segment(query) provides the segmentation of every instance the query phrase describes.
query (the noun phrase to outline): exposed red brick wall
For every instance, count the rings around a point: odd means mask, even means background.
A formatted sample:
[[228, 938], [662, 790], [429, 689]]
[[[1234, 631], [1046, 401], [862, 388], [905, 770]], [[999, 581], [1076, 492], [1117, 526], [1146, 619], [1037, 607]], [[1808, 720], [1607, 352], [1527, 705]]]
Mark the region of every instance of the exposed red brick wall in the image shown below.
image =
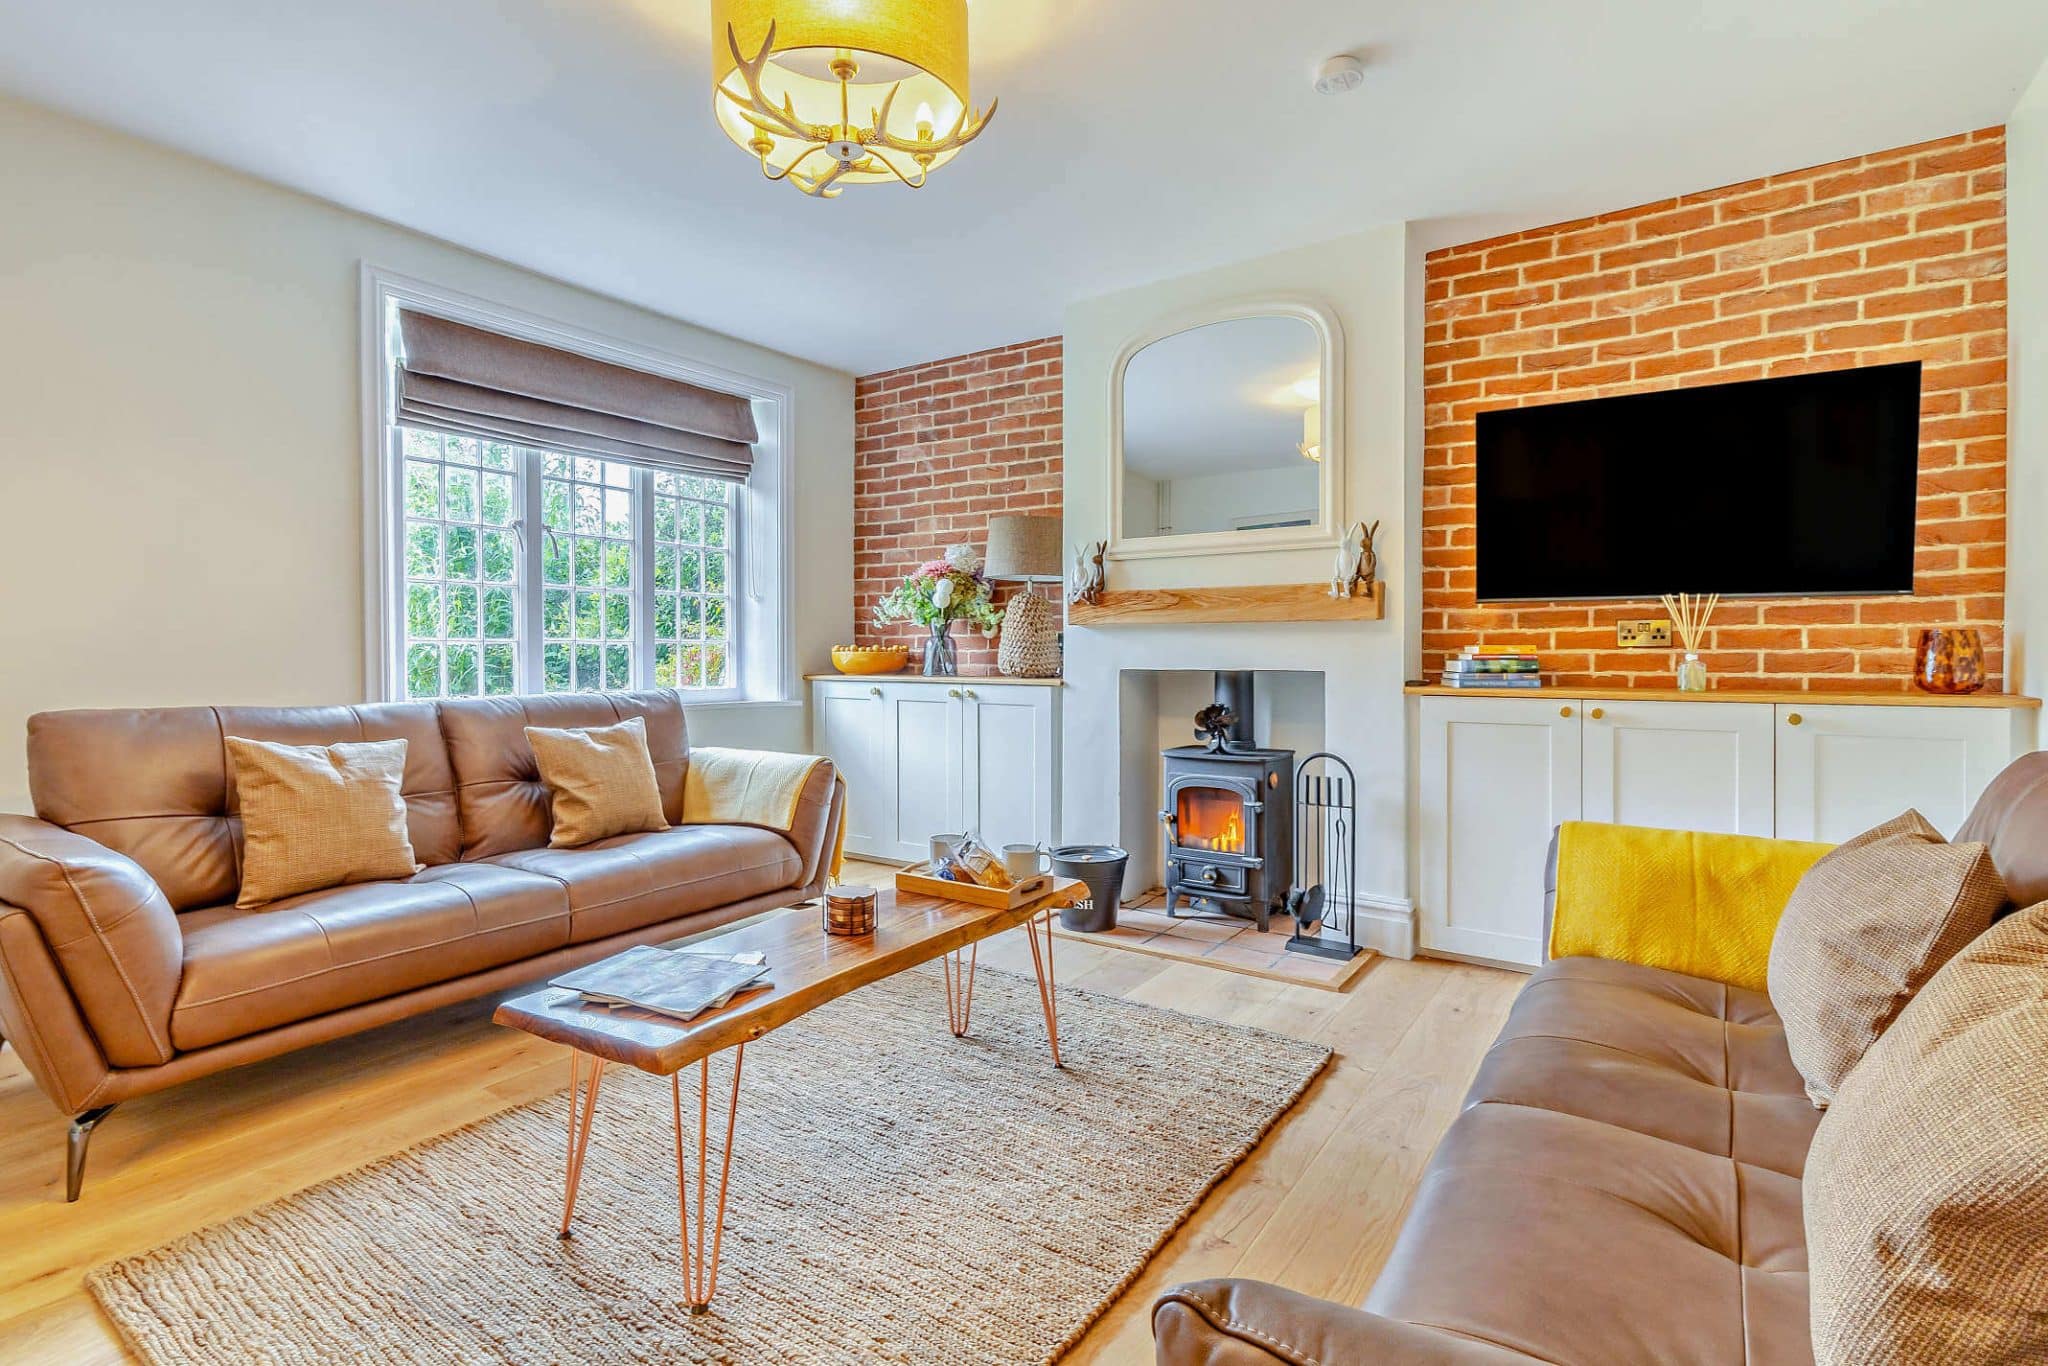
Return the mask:
[[1615, 650], [1614, 620], [1662, 613], [1655, 603], [1553, 603], [1481, 609], [1474, 604], [1474, 414], [1482, 410], [1914, 359], [1924, 362], [1915, 593], [1912, 597], [1723, 600], [1705, 657], [1717, 686], [1876, 690], [1905, 687], [1920, 628], [1963, 623], [1983, 630], [1993, 685], [2002, 679], [2006, 453], [2005, 130], [1992, 128], [1431, 253], [1426, 261], [1423, 651], [1432, 679], [1445, 654], [1475, 641], [1536, 641], [1564, 682], [1670, 686], [1673, 654]]
[[[991, 513], [1018, 512], [1060, 515], [1062, 472], [1062, 342], [1056, 336], [858, 378], [855, 401], [855, 637], [861, 643], [916, 643], [924, 638], [922, 627], [875, 628], [871, 614], [877, 601], [915, 567], [963, 540], [984, 548]], [[994, 670], [996, 646], [971, 627], [955, 626], [962, 670]]]

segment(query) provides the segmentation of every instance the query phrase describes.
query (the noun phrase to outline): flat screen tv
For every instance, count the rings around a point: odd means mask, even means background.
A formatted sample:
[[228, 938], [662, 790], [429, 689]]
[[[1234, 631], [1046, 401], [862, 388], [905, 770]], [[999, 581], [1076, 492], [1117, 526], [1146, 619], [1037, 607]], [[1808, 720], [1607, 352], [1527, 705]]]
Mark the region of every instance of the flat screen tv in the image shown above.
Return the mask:
[[1904, 363], [1480, 413], [1476, 421], [1476, 588], [1479, 601], [1641, 598], [1682, 591], [1746, 595], [1904, 594], [1912, 592], [1921, 364]]

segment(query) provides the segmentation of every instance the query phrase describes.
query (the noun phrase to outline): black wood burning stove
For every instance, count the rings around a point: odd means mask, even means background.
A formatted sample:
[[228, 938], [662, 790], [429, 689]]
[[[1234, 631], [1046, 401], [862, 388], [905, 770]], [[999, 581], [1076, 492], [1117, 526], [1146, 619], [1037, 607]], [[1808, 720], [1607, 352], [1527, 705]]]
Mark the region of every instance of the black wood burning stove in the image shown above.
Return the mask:
[[1165, 831], [1165, 889], [1167, 914], [1172, 917], [1183, 902], [1194, 913], [1245, 917], [1265, 931], [1271, 915], [1283, 909], [1291, 882], [1293, 751], [1258, 748], [1251, 743], [1253, 688], [1251, 672], [1217, 674], [1217, 702], [1235, 718], [1209, 744], [1177, 747], [1164, 750], [1164, 798], [1159, 816]]

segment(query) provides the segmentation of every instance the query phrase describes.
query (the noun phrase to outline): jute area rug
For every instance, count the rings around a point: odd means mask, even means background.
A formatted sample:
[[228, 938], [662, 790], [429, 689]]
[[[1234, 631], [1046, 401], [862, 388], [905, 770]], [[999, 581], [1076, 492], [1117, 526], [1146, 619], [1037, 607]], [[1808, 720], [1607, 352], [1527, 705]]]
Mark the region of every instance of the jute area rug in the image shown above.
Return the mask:
[[1073, 990], [1060, 991], [1064, 1072], [1050, 1066], [1036, 986], [1027, 978], [982, 968], [969, 1038], [948, 1034], [939, 972], [929, 967], [863, 988], [748, 1047], [718, 1296], [707, 1316], [683, 1311], [668, 1084], [623, 1067], [608, 1071], [588, 1153], [572, 1241], [557, 1240], [567, 1115], [562, 1094], [509, 1111], [89, 1276], [88, 1286], [137, 1352], [148, 1362], [1036, 1363], [1050, 1361], [1077, 1340], [1195, 1206], [1298, 1098], [1330, 1056], [1322, 1046]]

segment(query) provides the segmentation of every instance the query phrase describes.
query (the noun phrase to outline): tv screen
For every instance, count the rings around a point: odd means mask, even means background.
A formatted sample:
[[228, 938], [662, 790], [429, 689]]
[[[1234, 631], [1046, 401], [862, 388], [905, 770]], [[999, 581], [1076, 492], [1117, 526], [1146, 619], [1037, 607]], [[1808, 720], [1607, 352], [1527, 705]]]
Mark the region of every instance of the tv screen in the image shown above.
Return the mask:
[[1483, 413], [1476, 417], [1476, 588], [1479, 601], [1641, 598], [1682, 591], [1746, 595], [1837, 595], [1911, 593], [1913, 583], [1920, 377], [1918, 361]]

